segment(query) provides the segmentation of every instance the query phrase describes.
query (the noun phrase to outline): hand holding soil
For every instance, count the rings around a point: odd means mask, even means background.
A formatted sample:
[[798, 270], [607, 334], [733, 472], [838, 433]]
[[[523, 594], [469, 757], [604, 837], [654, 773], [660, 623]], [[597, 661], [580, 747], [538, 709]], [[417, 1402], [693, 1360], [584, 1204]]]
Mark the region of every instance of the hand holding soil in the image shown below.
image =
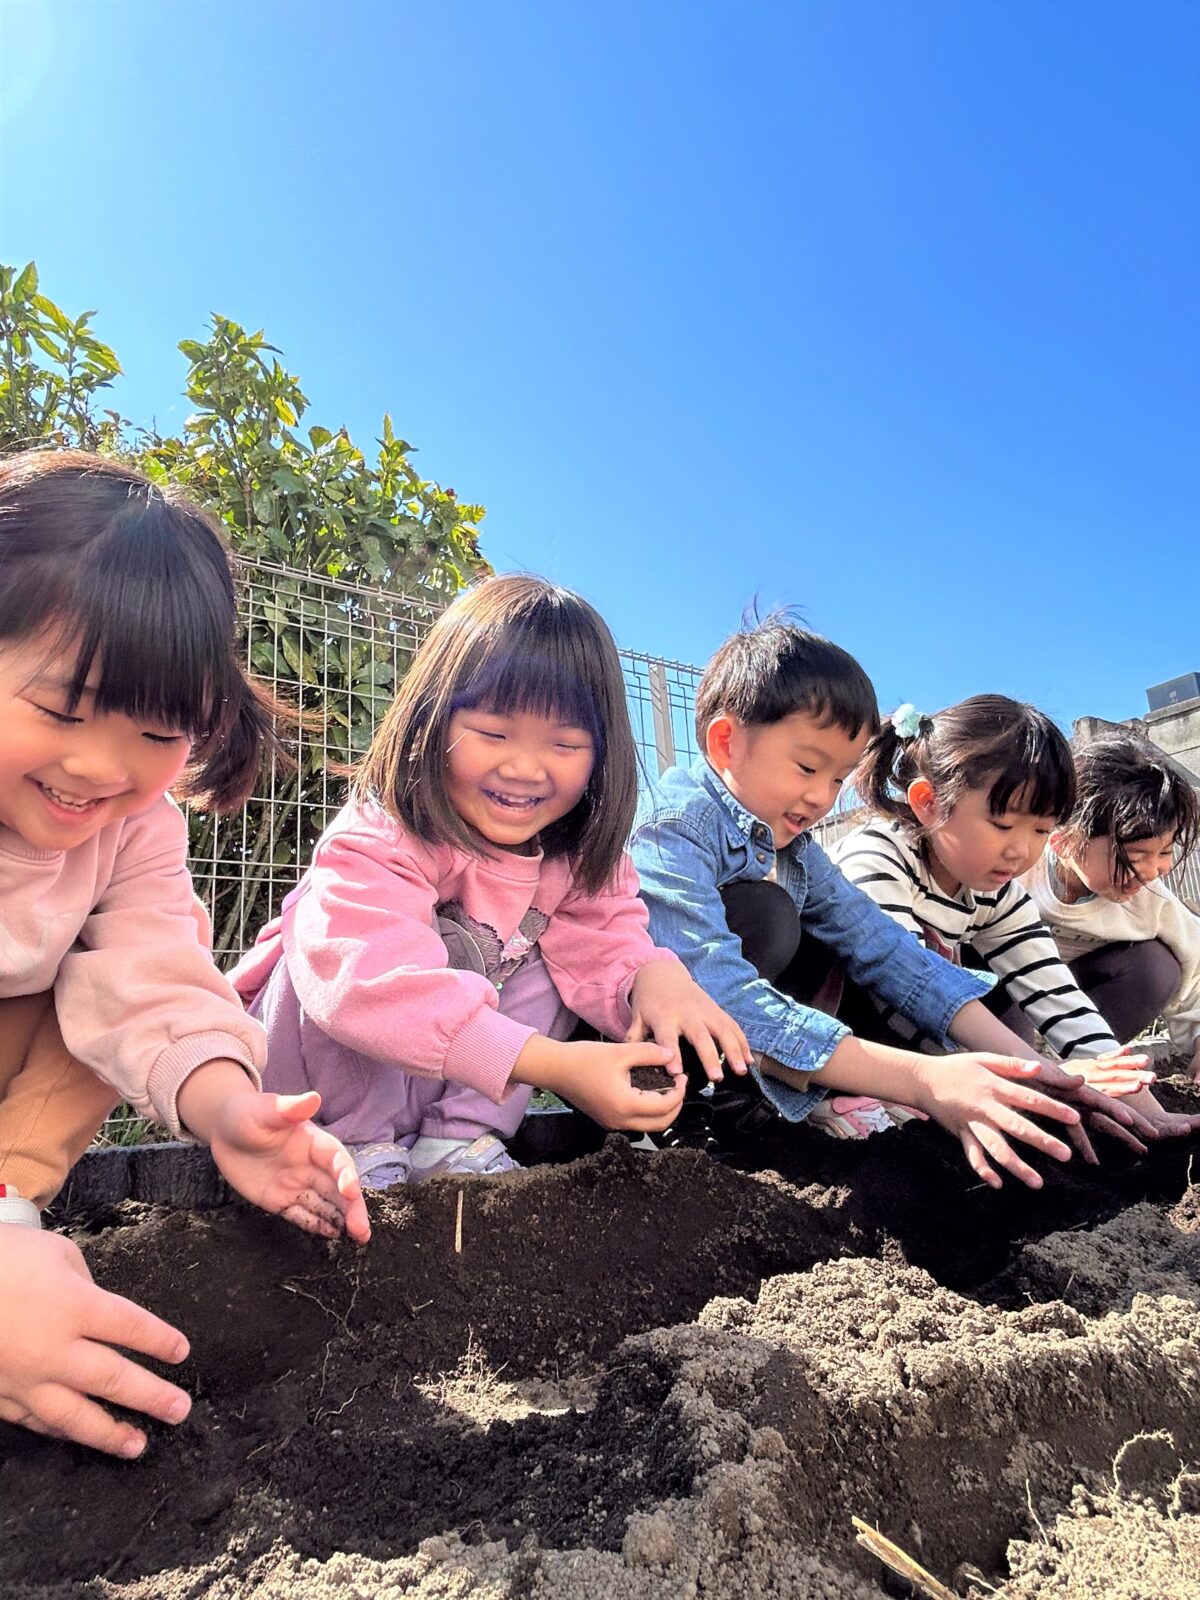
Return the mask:
[[[652, 1042], [621, 1044], [589, 1041], [555, 1042], [534, 1034], [519, 1055], [513, 1074], [516, 1080], [547, 1088], [606, 1128], [656, 1132], [668, 1127], [676, 1118], [686, 1090], [686, 1080], [668, 1048]], [[635, 1088], [630, 1075], [635, 1068], [653, 1068], [670, 1076], [672, 1087], [668, 1090]]]
[[188, 1342], [176, 1328], [130, 1301], [96, 1286], [78, 1248], [62, 1235], [14, 1225], [0, 1226], [0, 1419], [131, 1459], [143, 1453], [147, 1438], [139, 1429], [114, 1419], [88, 1396], [100, 1396], [112, 1403], [175, 1424], [186, 1418], [192, 1403], [184, 1391], [145, 1370], [111, 1346], [126, 1348], [165, 1362], [178, 1363], [188, 1357]]
[[631, 990], [633, 1020], [625, 1037], [628, 1043], [651, 1037], [672, 1052], [672, 1062], [681, 1068], [680, 1039], [686, 1037], [693, 1047], [710, 1082], [723, 1079], [723, 1064], [739, 1075], [747, 1072], [752, 1053], [741, 1027], [697, 985], [681, 962], [662, 959], [645, 963], [638, 971]]

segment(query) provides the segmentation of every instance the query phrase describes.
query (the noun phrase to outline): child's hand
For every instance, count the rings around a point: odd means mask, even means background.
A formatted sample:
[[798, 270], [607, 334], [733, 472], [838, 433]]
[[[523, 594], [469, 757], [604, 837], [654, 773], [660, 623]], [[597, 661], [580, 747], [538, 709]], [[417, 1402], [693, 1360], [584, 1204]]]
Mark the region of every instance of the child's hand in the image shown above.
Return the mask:
[[922, 1061], [916, 1080], [921, 1091], [918, 1107], [959, 1138], [972, 1169], [989, 1187], [1000, 1188], [1003, 1182], [988, 1158], [1034, 1189], [1043, 1187], [1042, 1177], [1017, 1154], [1005, 1136], [1021, 1140], [1060, 1161], [1070, 1160], [1069, 1147], [1019, 1113], [1028, 1112], [1077, 1128], [1080, 1112], [1032, 1088], [1027, 1081], [1040, 1070], [1037, 1062], [986, 1054], [961, 1054]]
[[1148, 1130], [1147, 1136], [1153, 1139], [1186, 1138], [1200, 1131], [1200, 1114], [1173, 1113], [1168, 1111], [1147, 1088], [1127, 1103], [1143, 1120]]
[[361, 1244], [370, 1238], [370, 1224], [353, 1160], [338, 1139], [309, 1120], [320, 1107], [320, 1097], [315, 1091], [295, 1096], [262, 1093], [250, 1088], [221, 1101], [209, 1141], [214, 1160], [227, 1181], [243, 1196], [269, 1213], [281, 1215], [300, 1229], [332, 1238], [344, 1231]]
[[119, 1353], [126, 1349], [172, 1364], [188, 1356], [188, 1343], [181, 1333], [148, 1311], [95, 1285], [78, 1247], [60, 1235], [14, 1224], [0, 1224], [0, 1419], [129, 1459], [140, 1455], [146, 1444], [145, 1433], [127, 1422], [114, 1420], [90, 1395], [174, 1425], [186, 1418], [192, 1402], [186, 1393]]
[[1040, 1081], [1050, 1082], [1045, 1069], [1050, 1067], [1082, 1081], [1103, 1095], [1112, 1098], [1122, 1098], [1136, 1095], [1154, 1082], [1155, 1074], [1149, 1065], [1150, 1058], [1143, 1053], [1131, 1053], [1130, 1047], [1122, 1050], [1093, 1058], [1074, 1058], [1063, 1066], [1044, 1061]]
[[652, 1037], [670, 1053], [670, 1064], [682, 1066], [679, 1047], [681, 1035], [691, 1042], [709, 1080], [718, 1081], [723, 1078], [722, 1061], [738, 1074], [746, 1073], [752, 1053], [741, 1027], [698, 986], [681, 963], [658, 958], [643, 965], [636, 974], [631, 992], [633, 1019], [625, 1038], [629, 1043]]
[[[636, 1131], [660, 1131], [670, 1126], [677, 1118], [688, 1084], [672, 1062], [670, 1049], [651, 1043], [614, 1043], [579, 1041], [557, 1046], [563, 1054], [554, 1074], [553, 1091], [606, 1128]], [[674, 1073], [672, 1087], [662, 1091], [635, 1089], [630, 1080], [631, 1069], [644, 1066], [659, 1067]]]

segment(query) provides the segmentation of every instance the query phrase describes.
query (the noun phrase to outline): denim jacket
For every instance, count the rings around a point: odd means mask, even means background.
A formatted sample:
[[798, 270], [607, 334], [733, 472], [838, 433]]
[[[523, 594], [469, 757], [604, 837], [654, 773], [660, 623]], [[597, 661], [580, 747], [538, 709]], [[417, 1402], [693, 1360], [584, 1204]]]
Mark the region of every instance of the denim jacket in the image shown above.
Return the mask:
[[[932, 954], [845, 877], [806, 833], [776, 852], [770, 829], [740, 805], [702, 757], [690, 768], [672, 767], [642, 797], [630, 845], [656, 944], [675, 950], [699, 985], [742, 1026], [752, 1049], [802, 1073], [821, 1069], [849, 1030], [835, 1019], [781, 993], [755, 972], [728, 926], [720, 891], [733, 882], [765, 880], [771, 870], [795, 903], [805, 931], [834, 950], [851, 979], [901, 1013], [931, 1037], [946, 1043], [946, 1029], [964, 1004], [989, 992], [989, 982]], [[766, 1097], [788, 1121], [801, 1121], [825, 1092], [820, 1087], [803, 1091], [767, 1078], [751, 1068]]]

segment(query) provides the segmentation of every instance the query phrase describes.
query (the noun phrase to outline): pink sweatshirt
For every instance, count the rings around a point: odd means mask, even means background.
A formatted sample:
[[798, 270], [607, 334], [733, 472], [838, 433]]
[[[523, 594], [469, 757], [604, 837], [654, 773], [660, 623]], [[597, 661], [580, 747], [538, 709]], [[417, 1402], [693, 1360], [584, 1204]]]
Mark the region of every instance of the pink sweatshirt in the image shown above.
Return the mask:
[[421, 1076], [449, 1079], [501, 1101], [517, 1056], [535, 1030], [499, 1012], [495, 984], [477, 973], [449, 968], [447, 950], [435, 926], [438, 908], [454, 902], [455, 921], [475, 923], [502, 945], [532, 937], [567, 1008], [611, 1037], [622, 1038], [632, 1019], [629, 993], [636, 971], [651, 959], [677, 959], [652, 943], [634, 868], [625, 857], [613, 892], [590, 896], [575, 889], [567, 859], [499, 852], [483, 858], [452, 846], [428, 846], [377, 805], [349, 804], [322, 835], [306, 874], [231, 978], [247, 1005], [260, 993], [276, 963], [283, 959], [300, 1004], [318, 1028], [348, 1047]]
[[142, 1112], [180, 1133], [175, 1097], [190, 1071], [210, 1060], [227, 1057], [241, 1064], [258, 1087], [266, 1040], [261, 1027], [244, 1013], [233, 988], [213, 963], [208, 917], [196, 898], [186, 864], [186, 821], [175, 803], [164, 797], [145, 811], [106, 826], [86, 842], [64, 853], [33, 849], [11, 830], [0, 828], [0, 999], [54, 991], [58, 1019], [67, 1048]]

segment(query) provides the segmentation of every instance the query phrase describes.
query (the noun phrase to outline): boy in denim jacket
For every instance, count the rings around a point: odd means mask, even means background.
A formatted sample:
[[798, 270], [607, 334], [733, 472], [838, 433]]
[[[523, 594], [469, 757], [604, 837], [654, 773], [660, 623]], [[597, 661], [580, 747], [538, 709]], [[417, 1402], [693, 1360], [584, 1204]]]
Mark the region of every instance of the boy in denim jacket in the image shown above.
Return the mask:
[[[1011, 1137], [1064, 1162], [1070, 1147], [1028, 1118], [1030, 1112], [1062, 1124], [1086, 1160], [1095, 1161], [1077, 1106], [1108, 1130], [1130, 1119], [1116, 1103], [1083, 1086], [1001, 1024], [982, 1003], [989, 982], [927, 951], [832, 864], [808, 832], [831, 808], [879, 723], [875, 693], [862, 667], [840, 647], [777, 616], [729, 638], [708, 665], [697, 691], [696, 728], [702, 755], [690, 768], [670, 768], [644, 797], [630, 845], [656, 944], [675, 950], [701, 987], [742, 1026], [755, 1056], [751, 1071], [765, 1101], [788, 1122], [804, 1120], [831, 1090], [839, 1097], [838, 1132], [858, 1137], [913, 1113], [932, 1118], [959, 1138], [972, 1169], [993, 1188], [1002, 1184], [997, 1165], [1036, 1189], [1043, 1181], [1008, 1142]], [[945, 1048], [979, 1052], [931, 1056], [858, 1037], [834, 1017], [843, 974]]]

